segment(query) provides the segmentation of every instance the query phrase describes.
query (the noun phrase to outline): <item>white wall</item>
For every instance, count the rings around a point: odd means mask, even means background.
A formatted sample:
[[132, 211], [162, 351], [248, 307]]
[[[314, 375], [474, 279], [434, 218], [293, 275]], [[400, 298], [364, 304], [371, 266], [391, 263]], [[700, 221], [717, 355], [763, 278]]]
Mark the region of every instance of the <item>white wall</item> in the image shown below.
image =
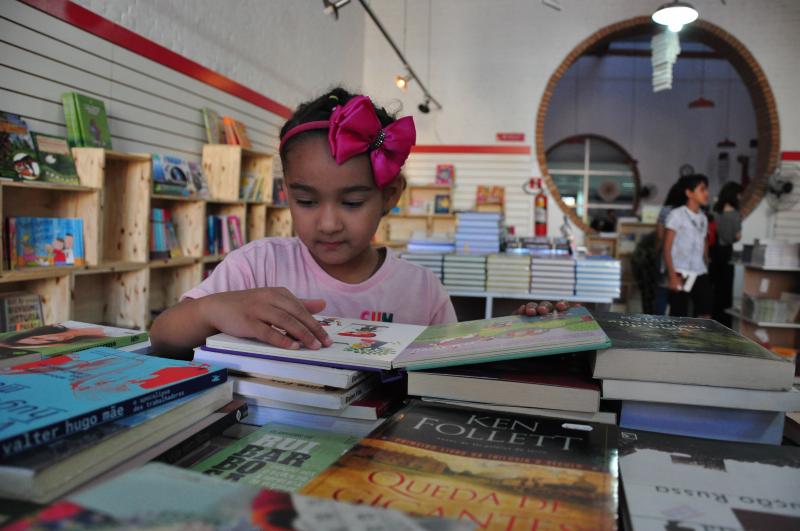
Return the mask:
[[[364, 90], [383, 102], [398, 99], [417, 121], [420, 143], [473, 144], [492, 144], [498, 131], [524, 131], [532, 143], [537, 110], [547, 81], [566, 55], [585, 38], [606, 25], [635, 16], [650, 15], [664, 0], [561, 0], [562, 11], [555, 11], [534, 0], [408, 0], [408, 11], [406, 53], [412, 64], [444, 106], [444, 110], [422, 115], [415, 109], [421, 98], [420, 90], [412, 85], [406, 94], [399, 93], [392, 81], [402, 66], [369, 20], [365, 27]], [[780, 120], [782, 150], [800, 148], [800, 110], [796, 104], [800, 75], [797, 65], [797, 52], [800, 48], [800, 2], [793, 0], [731, 0], [725, 5], [717, 1], [699, 0], [695, 2], [702, 18], [727, 30], [744, 44], [763, 68], [775, 96]], [[393, 36], [403, 36], [404, 2], [393, 0], [375, 0], [370, 4]], [[746, 221], [745, 233], [749, 232], [747, 225], [754, 225], [756, 234], [767, 235], [767, 219], [761, 208]], [[531, 175], [540, 174], [535, 157], [531, 161]], [[561, 223], [560, 215], [551, 219], [551, 232]]]
[[84, 7], [210, 69], [226, 76], [289, 107], [318, 95], [332, 85], [343, 83], [354, 90], [360, 88], [363, 74], [364, 14], [361, 8], [343, 10], [338, 21], [323, 12], [322, 3], [317, 1], [275, 0], [237, 0], [233, 1], [201, 0], [76, 0]]

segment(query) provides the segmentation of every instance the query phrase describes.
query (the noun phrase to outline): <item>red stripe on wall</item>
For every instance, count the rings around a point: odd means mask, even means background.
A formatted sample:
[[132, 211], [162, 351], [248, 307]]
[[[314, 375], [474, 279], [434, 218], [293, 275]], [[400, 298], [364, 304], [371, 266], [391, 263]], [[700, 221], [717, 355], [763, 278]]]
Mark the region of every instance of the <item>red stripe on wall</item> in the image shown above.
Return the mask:
[[19, 0], [24, 3], [126, 49], [251, 103], [284, 118], [288, 118], [293, 113], [291, 109], [257, 92], [139, 35], [84, 8], [68, 0]]
[[525, 146], [487, 145], [417, 145], [412, 148], [412, 153], [431, 153], [464, 154], [516, 154], [531, 155], [531, 146]]
[[781, 153], [781, 160], [798, 161], [800, 161], [800, 151], [786, 151]]

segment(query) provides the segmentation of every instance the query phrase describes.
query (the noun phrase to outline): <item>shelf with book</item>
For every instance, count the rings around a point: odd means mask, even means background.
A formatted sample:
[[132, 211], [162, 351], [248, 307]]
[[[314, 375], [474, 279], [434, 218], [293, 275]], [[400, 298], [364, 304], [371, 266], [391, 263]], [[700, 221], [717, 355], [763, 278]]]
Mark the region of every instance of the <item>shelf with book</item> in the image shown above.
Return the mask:
[[203, 202], [205, 199], [195, 196], [186, 196], [163, 194], [159, 194], [151, 193], [151, 202], [157, 200], [172, 202]]
[[4, 188], [27, 188], [37, 190], [51, 190], [65, 192], [94, 192], [98, 190], [98, 188], [89, 186], [43, 182], [35, 181], [0, 181], [0, 185]]
[[154, 259], [149, 262], [149, 267], [152, 269], [157, 269], [177, 267], [192, 265], [200, 263], [200, 257], [184, 256], [178, 256], [180, 257], [175, 257], [163, 259]]
[[265, 237], [267, 234], [267, 225], [268, 207], [266, 203], [248, 203], [247, 206], [246, 218], [247, 222], [247, 241], [253, 241]]
[[[273, 155], [235, 145], [217, 144], [206, 144], [203, 148], [203, 167], [208, 182], [211, 198], [226, 200], [254, 199], [268, 202], [272, 200], [272, 189]], [[253, 190], [243, 190], [250, 185], [260, 188], [260, 192]]]
[[266, 236], [271, 237], [290, 237], [294, 235], [291, 213], [288, 208], [269, 208], [267, 212], [266, 231]]
[[151, 197], [151, 208], [162, 208], [168, 211], [176, 233], [182, 256], [201, 258], [204, 250], [204, 238], [206, 230], [206, 204], [200, 200], [174, 202], [169, 200], [165, 200], [160, 197]]
[[71, 319], [86, 322], [104, 324], [126, 328], [147, 329], [147, 307], [149, 295], [149, 285], [150, 269], [146, 267], [136, 270], [73, 276]]
[[23, 281], [44, 279], [57, 277], [66, 276], [80, 269], [80, 266], [50, 266], [46, 267], [33, 267], [21, 269], [7, 270], [0, 272], [0, 284]]
[[105, 262], [96, 266], [85, 266], [74, 270], [73, 275], [88, 275], [121, 272], [126, 272], [140, 270], [147, 267], [148, 263], [136, 262], [114, 261], [116, 262]]
[[71, 277], [68, 273], [52, 277], [0, 283], [0, 294], [15, 292], [26, 292], [38, 294], [41, 298], [44, 323], [49, 324], [71, 319]]
[[758, 321], [747, 317], [742, 314], [741, 311], [735, 308], [731, 308], [724, 311], [729, 315], [737, 319], [741, 320], [758, 327], [765, 328], [799, 329], [800, 329], [800, 323], [787, 323]]

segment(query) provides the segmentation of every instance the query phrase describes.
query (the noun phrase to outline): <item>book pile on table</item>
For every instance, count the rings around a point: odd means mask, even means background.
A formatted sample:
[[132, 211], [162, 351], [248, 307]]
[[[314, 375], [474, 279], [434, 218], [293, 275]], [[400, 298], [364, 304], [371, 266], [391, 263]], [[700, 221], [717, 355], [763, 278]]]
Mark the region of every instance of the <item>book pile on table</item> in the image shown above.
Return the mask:
[[451, 234], [446, 233], [436, 234], [429, 236], [424, 233], [415, 231], [412, 235], [407, 245], [407, 251], [410, 253], [432, 253], [445, 254], [455, 252], [455, 244]]
[[401, 258], [431, 270], [441, 281], [443, 278], [444, 266], [443, 262], [444, 258], [443, 254], [431, 253], [425, 253], [405, 252], [400, 255]]
[[496, 212], [459, 212], [457, 216], [457, 227], [455, 237], [455, 247], [457, 253], [482, 254], [496, 253], [500, 251], [503, 215]]
[[459, 254], [444, 255], [444, 275], [443, 284], [448, 290], [455, 291], [466, 291], [479, 292], [485, 290], [487, 277], [486, 264], [487, 260], [485, 256], [475, 256]]
[[531, 260], [531, 275], [530, 292], [556, 298], [573, 296], [575, 287], [575, 260], [569, 256], [559, 255], [534, 255]]
[[793, 387], [795, 367], [792, 359], [780, 356], [712, 320], [643, 315], [596, 314], [598, 321], [611, 339], [612, 347], [597, 352], [593, 376], [603, 380], [603, 399], [621, 400], [620, 427], [671, 434], [731, 441], [780, 444], [783, 435], [786, 412], [800, 410], [800, 389]]
[[506, 254], [494, 254], [488, 256], [487, 263], [487, 276], [486, 287], [487, 291], [503, 292], [510, 293], [524, 293], [528, 291], [530, 280], [530, 269], [531, 263], [529, 255]]
[[576, 259], [576, 272], [575, 295], [580, 297], [605, 298], [613, 299], [620, 297], [621, 283], [621, 261], [604, 256], [592, 256]]
[[800, 243], [795, 243], [777, 240], [768, 240], [757, 243], [753, 246], [751, 260], [752, 265], [762, 266], [760, 267], [777, 269], [788, 268], [786, 269], [800, 268]]
[[[147, 462], [203, 433], [208, 437], [237, 421], [246, 411], [245, 404], [232, 404], [232, 384], [227, 382], [225, 368], [199, 363], [162, 359], [137, 352], [107, 347], [87, 348], [88, 343], [124, 345], [147, 334], [106, 327], [67, 323], [60, 325], [25, 331], [41, 338], [58, 335], [63, 343], [50, 345], [37, 354], [31, 350], [16, 356], [15, 363], [0, 370], [0, 388], [5, 405], [16, 403], [18, 407], [0, 407], [0, 498], [47, 503], [68, 492]], [[12, 334], [3, 334], [1, 340], [8, 344], [14, 341]], [[71, 351], [63, 355], [53, 352], [58, 348]], [[64, 338], [71, 335], [78, 340], [71, 344]]]

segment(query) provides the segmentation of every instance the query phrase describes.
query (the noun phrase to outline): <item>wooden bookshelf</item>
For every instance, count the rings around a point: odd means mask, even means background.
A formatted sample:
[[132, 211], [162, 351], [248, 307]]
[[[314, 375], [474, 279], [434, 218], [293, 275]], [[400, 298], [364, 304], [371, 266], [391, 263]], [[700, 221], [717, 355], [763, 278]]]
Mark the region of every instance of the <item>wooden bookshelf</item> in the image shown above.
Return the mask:
[[[209, 145], [204, 148], [203, 161], [211, 197], [179, 196], [152, 193], [152, 162], [149, 154], [125, 153], [97, 148], [74, 148], [73, 153], [81, 184], [71, 185], [37, 182], [0, 181], [0, 211], [3, 219], [22, 216], [82, 218], [84, 227], [85, 264], [74, 266], [34, 267], [11, 270], [6, 262], [5, 249], [0, 249], [0, 292], [29, 291], [42, 296], [45, 322], [51, 323], [70, 319], [143, 329], [148, 328], [154, 314], [176, 303], [182, 293], [201, 282], [204, 270], [214, 266], [225, 257], [207, 255], [207, 221], [209, 215], [235, 215], [239, 217], [245, 242], [271, 235], [292, 235], [291, 213], [287, 207], [272, 205], [272, 155], [235, 146]], [[154, 260], [149, 259], [150, 215], [152, 208], [163, 208], [170, 211], [181, 248], [181, 256]], [[262, 201], [247, 201], [239, 198], [242, 171], [263, 173]]]
[[[378, 229], [376, 243], [389, 246], [397, 246], [406, 244], [414, 232], [422, 232], [428, 235], [435, 233], [447, 232], [454, 233], [456, 228], [456, 218], [453, 212], [453, 185], [430, 184], [409, 184], [403, 194], [398, 204], [399, 212], [393, 212], [384, 217]], [[447, 195], [450, 206], [450, 213], [435, 213], [435, 197]], [[413, 209], [415, 204], [422, 204], [426, 212], [417, 212]]]

